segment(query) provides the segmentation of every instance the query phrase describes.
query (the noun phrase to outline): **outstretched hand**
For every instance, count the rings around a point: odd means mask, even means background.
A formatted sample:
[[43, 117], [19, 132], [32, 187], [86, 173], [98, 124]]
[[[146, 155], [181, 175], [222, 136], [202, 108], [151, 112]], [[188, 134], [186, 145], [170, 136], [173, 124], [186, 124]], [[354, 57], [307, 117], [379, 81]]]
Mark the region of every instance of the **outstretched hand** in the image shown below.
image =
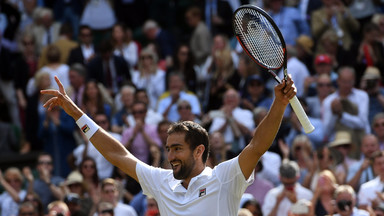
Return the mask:
[[59, 90], [52, 90], [54, 89], [46, 90], [41, 90], [40, 92], [41, 94], [50, 95], [54, 96], [46, 102], [43, 106], [49, 110], [52, 110], [55, 106], [59, 106], [63, 108], [66, 113], [71, 116], [76, 120], [81, 117], [83, 113], [75, 104], [69, 97], [66, 93], [64, 88], [57, 76], [55, 76], [55, 80], [59, 87]]
[[283, 78], [282, 82], [275, 87], [275, 94], [276, 100], [281, 102], [285, 105], [287, 105], [289, 104], [289, 100], [293, 98], [296, 94], [296, 88], [293, 81], [289, 75], [285, 81]]

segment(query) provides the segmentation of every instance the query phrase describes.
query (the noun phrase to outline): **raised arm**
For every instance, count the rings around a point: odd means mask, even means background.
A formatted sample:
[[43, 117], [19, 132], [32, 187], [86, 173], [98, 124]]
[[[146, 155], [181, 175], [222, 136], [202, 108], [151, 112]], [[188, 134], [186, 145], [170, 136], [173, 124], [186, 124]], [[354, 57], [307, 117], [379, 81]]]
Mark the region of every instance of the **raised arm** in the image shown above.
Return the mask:
[[[91, 127], [97, 127], [96, 132], [90, 138], [91, 142], [95, 147], [107, 160], [120, 169], [136, 180], [138, 180], [136, 173], [136, 165], [139, 160], [130, 153], [127, 150], [122, 144], [111, 136], [105, 131], [101, 128], [96, 125], [92, 120], [87, 117], [86, 116], [87, 126], [90, 132], [94, 129]], [[53, 95], [54, 97], [47, 101], [43, 106], [49, 110], [56, 106], [59, 106], [63, 108], [65, 112], [69, 115], [77, 122], [84, 114], [80, 108], [76, 106], [74, 102], [69, 98], [64, 89], [64, 88], [59, 79], [55, 75], [55, 79], [59, 87], [59, 90], [42, 90], [41, 92], [42, 94]], [[83, 127], [83, 125], [79, 125], [79, 127]]]
[[295, 96], [296, 92], [291, 78], [288, 78], [288, 80], [283, 82], [275, 87], [275, 98], [273, 103], [267, 115], [261, 122], [255, 131], [252, 139], [250, 142], [239, 155], [239, 163], [242, 171], [246, 179], [248, 179], [260, 158], [270, 147], [279, 129], [283, 116], [285, 110], [287, 105], [289, 104], [289, 100]]

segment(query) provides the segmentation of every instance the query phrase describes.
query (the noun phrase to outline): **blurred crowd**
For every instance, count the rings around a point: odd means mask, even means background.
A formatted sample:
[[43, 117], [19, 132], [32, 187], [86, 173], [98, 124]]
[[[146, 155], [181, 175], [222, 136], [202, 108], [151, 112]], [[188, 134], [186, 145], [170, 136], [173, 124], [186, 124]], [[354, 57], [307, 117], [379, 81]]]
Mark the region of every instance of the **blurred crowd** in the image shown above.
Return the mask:
[[[120, 142], [136, 157], [148, 164], [169, 169], [165, 148], [167, 129], [174, 121], [193, 121], [199, 123], [209, 132], [211, 147], [207, 165], [213, 167], [221, 162], [237, 156], [252, 138], [254, 130], [268, 112], [273, 100], [273, 88], [276, 83], [267, 72], [246, 55], [234, 37], [232, 26], [232, 14], [241, 5], [252, 4], [263, 8], [274, 20], [284, 36], [287, 45], [288, 71], [295, 83], [298, 97], [315, 128], [314, 132], [306, 135], [294, 112], [288, 107], [278, 134], [270, 149], [263, 156], [255, 170], [255, 181], [247, 190], [239, 207], [239, 215], [384, 215], [384, 96], [384, 89], [381, 81], [384, 74], [384, 0], [104, 0], [0, 0], [0, 156], [11, 156], [15, 158], [34, 152], [38, 154], [36, 163], [25, 167], [12, 166], [0, 171], [0, 211], [2, 216], [83, 215], [159, 215], [157, 203], [153, 198], [144, 196], [138, 183], [108, 162], [93, 146], [80, 131], [72, 118], [59, 108], [47, 110], [41, 106], [50, 98], [38, 92], [43, 89], [58, 88], [54, 76], [59, 77], [68, 95], [88, 116]], [[282, 71], [275, 71], [282, 77]]]

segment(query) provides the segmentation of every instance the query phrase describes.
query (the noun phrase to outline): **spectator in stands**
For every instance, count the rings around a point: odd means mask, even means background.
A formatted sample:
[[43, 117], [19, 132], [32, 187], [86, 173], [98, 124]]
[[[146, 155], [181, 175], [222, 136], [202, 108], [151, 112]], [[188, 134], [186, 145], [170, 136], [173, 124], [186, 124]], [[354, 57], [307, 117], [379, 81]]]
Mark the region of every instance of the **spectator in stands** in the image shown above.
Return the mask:
[[112, 203], [108, 202], [99, 202], [97, 205], [97, 215], [100, 216], [112, 216], [116, 215], [114, 213], [114, 207]]
[[147, 20], [143, 25], [143, 31], [145, 35], [147, 40], [155, 45], [157, 52], [160, 61], [165, 61], [165, 68], [162, 68], [163, 70], [171, 65], [172, 65], [172, 57], [175, 51], [176, 44], [176, 38], [172, 37], [174, 36], [166, 30], [161, 28], [156, 21], [152, 20]]
[[172, 122], [171, 122], [167, 120], [163, 120], [157, 124], [157, 132], [161, 141], [162, 146], [161, 149], [162, 153], [161, 162], [161, 167], [165, 169], [170, 169], [171, 167], [171, 166], [167, 159], [167, 151], [165, 151], [165, 147], [168, 135], [167, 132], [169, 127], [171, 126]]
[[[370, 132], [370, 126], [368, 120], [369, 97], [367, 93], [361, 90], [354, 88], [355, 80], [355, 72], [353, 68], [349, 67], [343, 67], [339, 69], [339, 76], [337, 80], [338, 90], [330, 95], [324, 100], [322, 108], [324, 112], [322, 118], [325, 130], [325, 135], [328, 140], [333, 140], [335, 131], [344, 130], [351, 132], [353, 142], [358, 144], [363, 135]], [[351, 152], [355, 158], [359, 158], [360, 153], [358, 150]]]
[[202, 12], [200, 8], [195, 6], [191, 6], [186, 12], [185, 15], [187, 24], [192, 28], [193, 28], [193, 32], [189, 42], [191, 50], [195, 59], [196, 59], [196, 64], [199, 65], [203, 64], [209, 55], [212, 41], [212, 37], [210, 31], [204, 21]]
[[14, 83], [16, 91], [17, 100], [19, 105], [20, 114], [20, 118], [21, 124], [24, 129], [25, 123], [27, 102], [27, 94], [26, 89], [29, 78], [30, 80], [34, 76], [37, 71], [37, 66], [38, 56], [35, 48], [35, 39], [33, 35], [29, 32], [25, 32], [20, 39], [20, 53], [12, 60], [13, 64], [13, 68], [16, 79], [14, 79]]
[[95, 80], [91, 80], [86, 83], [82, 100], [82, 107], [81, 107], [84, 112], [92, 118], [94, 118], [97, 113], [104, 113], [110, 118], [112, 111], [112, 110], [111, 106], [107, 103], [102, 91], [104, 91], [103, 90], [100, 84], [98, 84]]
[[104, 202], [108, 202], [112, 204], [113, 204], [113, 207], [114, 215], [138, 216], [135, 210], [129, 205], [118, 202], [117, 197], [118, 199], [118, 191], [116, 183], [114, 179], [108, 178], [104, 180], [103, 180], [101, 184], [101, 201]]
[[54, 15], [51, 9], [47, 8], [43, 8], [39, 10], [38, 17], [39, 21], [39, 25], [34, 26], [32, 30], [34, 35], [36, 39], [36, 45], [37, 51], [40, 55], [41, 53], [43, 48], [57, 41], [59, 37], [59, 33], [61, 25], [61, 23], [54, 20]]
[[132, 31], [131, 29], [126, 27], [123, 23], [118, 23], [113, 26], [112, 31], [112, 41], [114, 48], [113, 54], [119, 56], [124, 57], [130, 68], [132, 71], [137, 65], [139, 56], [140, 48], [138, 42], [134, 41], [133, 38]]
[[38, 209], [36, 209], [32, 202], [27, 201], [20, 204], [18, 214], [17, 216], [42, 216], [38, 214]]
[[91, 209], [96, 202], [94, 202], [90, 196], [89, 191], [86, 187], [84, 183], [84, 179], [82, 175], [79, 171], [75, 170], [70, 173], [64, 183], [63, 188], [65, 192], [64, 202], [68, 205], [72, 216], [76, 213], [85, 215], [89, 215]]
[[66, 203], [62, 201], [54, 201], [48, 204], [48, 216], [56, 216], [61, 214], [61, 215], [65, 216], [69, 216], [71, 215], [68, 207]]
[[81, 107], [82, 105], [82, 98], [84, 93], [85, 85], [86, 73], [87, 73], [86, 69], [82, 64], [78, 63], [74, 63], [70, 68], [69, 72], [69, 76], [70, 86], [67, 90], [69, 96], [75, 103], [77, 105]]
[[34, 77], [35, 87], [37, 91], [32, 93], [31, 95], [27, 95], [27, 104], [26, 113], [29, 113], [26, 116], [26, 125], [25, 129], [26, 137], [26, 142], [23, 148], [26, 151], [35, 151], [33, 150], [42, 151], [43, 149], [43, 144], [41, 139], [38, 135], [39, 124], [40, 116], [44, 114], [41, 108], [42, 106], [49, 98], [39, 93], [40, 90], [48, 88], [51, 88], [50, 74], [43, 71], [39, 71]]
[[3, 174], [0, 169], [0, 185], [6, 190], [0, 194], [0, 201], [1, 215], [4, 216], [17, 215], [19, 210], [19, 205], [24, 199], [26, 195], [26, 190], [22, 189], [23, 177], [20, 170], [15, 167], [10, 167]]
[[198, 94], [197, 89], [198, 85], [197, 80], [197, 71], [199, 70], [198, 65], [195, 64], [195, 61], [189, 46], [185, 44], [180, 44], [182, 45], [179, 45], [173, 57], [173, 66], [167, 69], [166, 78], [166, 89], [169, 89], [169, 75], [173, 73], [178, 73], [185, 77], [186, 86], [186, 90], [190, 91], [196, 94]]
[[231, 146], [225, 143], [224, 140], [224, 136], [221, 132], [217, 131], [215, 131], [209, 135], [210, 141], [210, 151], [211, 151], [209, 156], [208, 161], [210, 167], [214, 167], [220, 163], [233, 158], [236, 156], [230, 149]]
[[246, 93], [247, 89], [246, 85], [247, 83], [248, 77], [252, 76], [253, 75], [261, 75], [260, 72], [259, 66], [245, 53], [241, 53], [239, 56], [239, 63], [237, 68], [237, 72], [240, 76], [239, 86], [234, 86], [235, 89], [237, 89], [242, 97], [243, 98]]
[[228, 89], [238, 87], [241, 77], [235, 69], [232, 59], [230, 50], [218, 50], [213, 54], [213, 58], [212, 63], [208, 69], [208, 76], [206, 90], [204, 94], [204, 102], [203, 106], [207, 111], [217, 109], [221, 107], [223, 100], [223, 96]]
[[338, 213], [333, 215], [338, 216], [347, 216], [351, 215], [366, 216], [370, 215], [367, 211], [360, 209], [359, 210], [356, 206], [357, 201], [356, 196], [356, 194], [353, 188], [349, 185], [339, 185], [336, 189], [335, 193], [334, 194], [334, 198], [336, 205], [336, 212]]
[[359, 191], [359, 189], [362, 184], [375, 178], [375, 174], [372, 168], [372, 164], [370, 159], [374, 152], [379, 151], [379, 144], [376, 136], [371, 134], [367, 134], [362, 138], [361, 143], [361, 159], [356, 163], [349, 167], [348, 171], [347, 180], [347, 184], [352, 186], [355, 191]]
[[132, 74], [132, 81], [134, 85], [138, 88], [146, 89], [147, 93], [149, 97], [149, 108], [156, 109], [159, 97], [164, 93], [165, 89], [165, 71], [161, 69], [157, 66], [158, 58], [157, 54], [150, 48], [148, 46], [141, 51], [139, 60], [138, 65], [138, 70], [135, 70]]
[[366, 91], [369, 96], [369, 110], [368, 115], [369, 123], [372, 124], [373, 117], [378, 113], [383, 112], [384, 110], [384, 89], [381, 85], [381, 75], [379, 69], [376, 67], [367, 67], [362, 77], [360, 84], [360, 88]]
[[336, 165], [334, 172], [335, 175], [338, 183], [341, 184], [346, 184], [346, 180], [349, 168], [355, 163], [359, 161], [355, 159], [350, 157], [350, 152], [352, 149], [354, 145], [352, 142], [351, 134], [345, 131], [338, 131], [335, 135], [335, 140], [330, 143], [329, 144], [329, 148], [336, 150], [339, 154], [335, 156], [337, 157], [341, 157], [339, 158], [340, 162]]
[[121, 108], [117, 110], [117, 111], [113, 116], [111, 120], [111, 129], [113, 132], [121, 134], [122, 133], [124, 129], [128, 128], [130, 126], [129, 122], [127, 118], [131, 113], [131, 108], [135, 100], [134, 99], [135, 91], [137, 90], [132, 86], [126, 85], [121, 87], [119, 96], [121, 103]]
[[368, 211], [372, 208], [376, 208], [380, 203], [384, 201], [383, 198], [384, 198], [382, 194], [383, 190], [382, 182], [384, 181], [384, 168], [383, 170], [384, 162], [384, 151], [377, 151], [372, 154], [370, 158], [373, 169], [377, 177], [373, 179], [362, 184], [358, 193], [358, 208], [363, 209]]
[[94, 158], [93, 158], [89, 156], [85, 156], [82, 160], [78, 167], [80, 167], [78, 169], [80, 173], [82, 176], [84, 185], [87, 191], [88, 196], [91, 198], [94, 204], [98, 203], [100, 198], [100, 178], [98, 174], [97, 164]]
[[135, 125], [128, 128], [123, 132], [122, 142], [125, 146], [134, 156], [138, 158], [145, 163], [151, 164], [155, 161], [152, 160], [158, 161], [155, 163], [160, 163], [160, 158], [155, 156], [160, 156], [150, 154], [157, 149], [159, 150], [161, 147], [161, 142], [158, 136], [156, 129], [156, 125], [153, 125], [145, 123], [145, 118], [147, 110], [147, 105], [142, 102], [135, 102], [132, 107], [132, 113], [135, 119]]
[[[301, 62], [305, 64], [305, 65], [311, 74], [314, 70], [313, 67], [314, 53], [315, 49], [315, 45], [316, 45], [312, 37], [302, 34], [296, 39], [296, 43], [295, 47], [297, 52], [297, 57]], [[321, 1], [319, 0], [314, 0], [317, 1]]]
[[44, 113], [40, 114], [38, 135], [41, 139], [43, 143], [43, 150], [53, 156], [53, 162], [54, 174], [64, 177], [68, 175], [70, 171], [69, 163], [66, 163], [67, 158], [72, 152], [76, 147], [76, 142], [73, 134], [76, 129], [76, 125], [69, 115], [65, 113], [63, 109], [57, 108], [50, 110], [48, 110]]
[[209, 129], [209, 132], [219, 131], [224, 134], [225, 139], [225, 143], [231, 144], [231, 150], [236, 154], [240, 152], [244, 148], [245, 144], [252, 133], [255, 127], [253, 121], [244, 121], [244, 119], [252, 119], [253, 115], [251, 111], [245, 109], [239, 108], [240, 100], [240, 95], [236, 90], [232, 89], [228, 89], [225, 93], [223, 97], [223, 105], [217, 110], [211, 111], [210, 115], [212, 116], [212, 123]]
[[103, 84], [108, 90], [111, 96], [113, 96], [117, 94], [119, 90], [123, 85], [131, 83], [131, 75], [129, 67], [127, 63], [123, 57], [114, 55], [113, 52], [113, 46], [111, 40], [103, 40], [100, 44], [99, 49], [99, 53], [87, 63], [87, 76], [88, 80], [90, 79], [94, 79], [98, 82]]
[[327, 74], [320, 74], [316, 79], [316, 90], [317, 94], [313, 96], [306, 96], [305, 100], [308, 106], [308, 115], [314, 118], [319, 118], [319, 120], [322, 116], [322, 112], [321, 108], [325, 98], [332, 93], [333, 93], [334, 89], [330, 76]]
[[322, 75], [322, 74], [326, 74], [330, 77], [332, 84], [337, 81], [338, 75], [338, 74], [334, 72], [333, 67], [333, 63], [331, 57], [327, 54], [320, 54], [315, 57], [314, 66], [315, 72], [316, 73], [311, 76], [310, 76], [306, 78], [304, 86], [305, 96], [313, 96], [318, 94], [316, 86], [317, 81], [318, 77]]
[[[87, 179], [85, 180], [91, 180], [91, 177], [94, 182], [96, 178], [95, 175], [99, 179], [104, 179], [112, 176], [113, 170], [113, 165], [105, 159], [101, 153], [94, 147], [90, 141], [86, 140], [84, 144], [79, 145], [73, 152], [73, 154], [76, 159], [75, 163], [81, 170], [82, 174], [86, 174], [82, 171], [87, 171], [87, 175], [83, 176]], [[121, 142], [121, 135], [110, 131], [110, 125], [108, 117], [105, 113], [97, 113], [94, 117], [94, 121], [98, 123], [102, 129], [103, 128], [106, 131], [113, 137]], [[93, 186], [97, 186], [97, 184], [93, 184]], [[86, 163], [86, 165], [83, 164]]]
[[310, 29], [308, 24], [305, 19], [302, 18], [299, 10], [293, 7], [288, 7], [284, 6], [284, 0], [276, 0], [268, 1], [264, 0], [264, 7], [267, 11], [272, 17], [275, 21], [277, 25], [280, 29], [285, 40], [288, 45], [296, 45], [296, 40], [301, 34], [310, 35]]
[[338, 184], [336, 178], [332, 172], [332, 171], [328, 170], [324, 170], [319, 173], [319, 176], [317, 182], [317, 186], [314, 192], [314, 195], [311, 201], [314, 207], [314, 215], [332, 215], [335, 213], [335, 209], [333, 204], [332, 202], [334, 193]]
[[312, 34], [315, 40], [319, 40], [326, 31], [330, 29], [336, 33], [338, 37], [338, 42], [342, 45], [345, 50], [350, 50], [353, 43], [352, 35], [358, 32], [360, 26], [359, 22], [355, 19], [349, 10], [342, 1], [334, 1], [322, 0], [324, 6], [314, 11], [311, 17], [311, 26]]
[[164, 94], [162, 98], [160, 98], [157, 110], [158, 113], [163, 115], [164, 119], [166, 119], [172, 122], [180, 121], [180, 116], [177, 110], [177, 104], [179, 100], [185, 100], [189, 102], [191, 106], [191, 110], [194, 115], [199, 117], [201, 114], [201, 105], [199, 100], [197, 96], [191, 92], [187, 92], [185, 89], [185, 83], [184, 76], [180, 74], [176, 73], [169, 74], [169, 90]]
[[[41, 201], [39, 196], [34, 192], [32, 192], [28, 191], [26, 195], [24, 201], [23, 199], [23, 203], [25, 203], [27, 202], [32, 204], [33, 205], [33, 209], [36, 210], [37, 214], [34, 216], [44, 216], [44, 210], [43, 205]], [[19, 215], [20, 213], [20, 209], [21, 209], [23, 204], [21, 204], [19, 210]], [[21, 214], [20, 216], [22, 216]], [[25, 174], [24, 175], [25, 177]]]
[[[76, 48], [78, 46], [77, 42], [76, 42], [72, 40], [73, 34], [73, 32], [72, 27], [68, 24], [66, 23], [61, 25], [58, 39], [53, 43], [51, 44], [56, 46], [60, 52], [60, 58], [58, 63], [65, 64], [67, 63], [69, 55], [72, 49]], [[42, 49], [38, 64], [38, 68], [41, 68], [49, 63], [48, 58], [46, 54], [47, 51], [49, 46], [47, 46]]]
[[[135, 92], [134, 100], [137, 102], [142, 102], [146, 104], [147, 106], [147, 111], [145, 119], [145, 122], [148, 124], [156, 125], [161, 121], [163, 120], [163, 116], [159, 113], [157, 112], [153, 109], [149, 107], [149, 98], [146, 90], [144, 89], [137, 89]], [[129, 125], [133, 126], [135, 125], [135, 121], [133, 115], [131, 114], [132, 115], [128, 115], [128, 119]]]
[[179, 114], [180, 117], [179, 121], [193, 121], [199, 124], [201, 124], [201, 120], [195, 115], [193, 114], [191, 108], [192, 110], [191, 104], [186, 100], [179, 100], [177, 103], [177, 110]]
[[297, 162], [285, 160], [282, 164], [279, 170], [280, 174], [280, 179], [282, 184], [272, 189], [267, 193], [265, 197], [264, 204], [262, 207], [263, 215], [287, 215], [292, 205], [301, 199], [311, 200], [314, 194], [309, 190], [305, 188], [299, 183], [297, 181], [300, 175], [299, 168]]
[[59, 186], [65, 180], [61, 177], [52, 175], [53, 169], [53, 163], [52, 156], [48, 154], [43, 152], [44, 153], [40, 153], [37, 159], [37, 164], [38, 178], [33, 180], [28, 183], [29, 187], [33, 184], [33, 189], [38, 195], [41, 199], [44, 209], [45, 214], [47, 211], [46, 207], [47, 207], [49, 203], [55, 200], [60, 200], [64, 198], [64, 195]]
[[384, 113], [383, 112], [376, 114], [373, 118], [371, 126], [374, 133], [378, 140], [380, 148], [380, 150], [384, 150]]
[[95, 50], [92, 40], [93, 42], [93, 36], [92, 31], [90, 27], [85, 25], [81, 25], [79, 29], [79, 39], [80, 43], [79, 46], [71, 50], [68, 59], [68, 65], [72, 65], [75, 63], [79, 63], [85, 65], [95, 56]]
[[241, 103], [241, 107], [245, 109], [251, 110], [251, 111], [258, 107], [262, 107], [268, 109], [269, 109], [273, 101], [273, 99], [271, 95], [271, 92], [266, 88], [264, 79], [259, 75], [258, 74], [254, 74], [249, 76], [248, 77], [245, 84], [245, 91], [242, 97]]

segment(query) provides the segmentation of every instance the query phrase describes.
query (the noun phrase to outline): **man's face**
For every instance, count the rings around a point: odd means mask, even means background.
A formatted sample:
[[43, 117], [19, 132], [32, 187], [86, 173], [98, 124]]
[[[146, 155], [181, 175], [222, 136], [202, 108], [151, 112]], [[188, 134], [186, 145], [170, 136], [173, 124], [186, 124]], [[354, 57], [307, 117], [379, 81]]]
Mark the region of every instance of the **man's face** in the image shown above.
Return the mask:
[[52, 171], [53, 167], [52, 163], [52, 159], [51, 157], [47, 155], [42, 155], [44, 156], [40, 156], [38, 160], [37, 168], [39, 172], [44, 172], [42, 171], [46, 170], [50, 172]]
[[361, 148], [362, 152], [366, 158], [369, 158], [374, 152], [379, 150], [379, 145], [377, 141], [378, 140], [374, 138], [376, 137], [371, 136], [367, 136], [362, 139], [362, 144]]
[[80, 37], [79, 37], [82, 43], [87, 45], [91, 44], [93, 39], [92, 34], [92, 33], [91, 29], [85, 28], [83, 29], [82, 29], [80, 33]]
[[293, 192], [295, 188], [295, 183], [296, 185], [297, 179], [295, 178], [291, 178], [281, 177], [280, 180], [283, 185], [284, 185], [284, 189], [290, 191], [292, 191]]
[[107, 131], [109, 130], [109, 122], [107, 116], [102, 114], [98, 114], [94, 117], [96, 118], [94, 119], [96, 124], [97, 124], [102, 128]]
[[169, 135], [167, 140], [166, 149], [168, 153], [168, 160], [170, 163], [173, 171], [174, 179], [185, 179], [191, 176], [191, 174], [195, 166], [195, 160], [193, 156], [193, 152], [191, 150], [189, 145], [185, 141], [185, 133], [176, 133]]
[[28, 206], [26, 207], [20, 208], [18, 215], [19, 216], [36, 216], [38, 215], [36, 211], [32, 208], [34, 207]]
[[69, 73], [69, 78], [71, 86], [75, 87], [73, 88], [78, 88], [82, 85], [84, 84], [84, 80], [76, 71], [72, 70], [70, 70]]
[[145, 105], [140, 103], [141, 104], [137, 103], [139, 104], [134, 104], [132, 108], [132, 113], [135, 120], [138, 119], [145, 121], [143, 120], [145, 120], [147, 109], [146, 111]]
[[381, 119], [378, 119], [374, 122], [373, 127], [374, 132], [379, 138], [383, 138], [384, 136], [384, 118], [379, 118]]
[[101, 193], [102, 201], [110, 202], [111, 203], [115, 203], [115, 201], [118, 195], [118, 192], [115, 186], [110, 184], [106, 184], [102, 190], [102, 195]]

